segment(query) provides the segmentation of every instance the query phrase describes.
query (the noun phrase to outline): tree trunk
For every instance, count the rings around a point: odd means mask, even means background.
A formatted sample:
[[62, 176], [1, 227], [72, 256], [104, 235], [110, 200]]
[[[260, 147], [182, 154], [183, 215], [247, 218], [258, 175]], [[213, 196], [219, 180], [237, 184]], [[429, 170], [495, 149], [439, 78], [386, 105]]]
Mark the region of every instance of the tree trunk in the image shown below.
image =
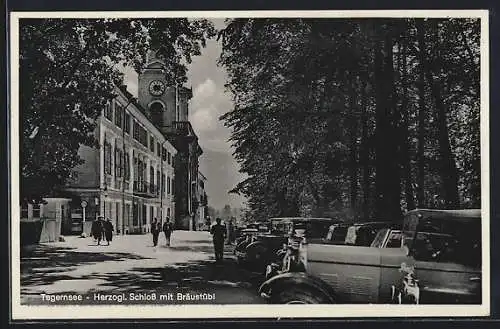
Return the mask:
[[398, 155], [398, 135], [396, 126], [394, 78], [393, 53], [393, 39], [391, 33], [391, 27], [387, 26], [379, 27], [380, 40], [376, 40], [375, 58], [376, 102], [376, 189], [377, 193], [376, 200], [376, 215], [379, 220], [390, 220], [397, 221], [401, 220], [400, 193], [400, 185]]
[[[352, 210], [355, 210], [357, 201], [358, 187], [358, 174], [357, 151], [357, 140], [358, 120], [357, 116], [353, 115], [350, 119], [350, 150], [349, 159], [350, 193], [350, 206]], [[349, 106], [352, 114], [356, 113], [357, 109], [356, 90], [355, 86], [356, 78], [353, 77], [350, 82], [349, 91]]]
[[417, 157], [417, 168], [416, 191], [418, 207], [421, 208], [425, 208], [426, 206], [424, 190], [425, 186], [425, 125], [426, 119], [425, 96], [425, 73], [424, 64], [426, 57], [424, 34], [425, 33], [422, 19], [417, 19], [416, 23], [418, 31], [419, 65], [419, 80], [418, 84], [419, 94], [418, 128], [418, 142], [416, 159]]
[[370, 160], [369, 162], [370, 149], [368, 131], [368, 117], [367, 112], [368, 104], [367, 100], [368, 96], [366, 90], [366, 82], [362, 85], [361, 96], [361, 121], [362, 129], [360, 157], [360, 162], [362, 166], [363, 174], [362, 182], [363, 196], [363, 204], [362, 209], [363, 213], [363, 217], [366, 221], [370, 216], [369, 210], [370, 200]]
[[[438, 83], [435, 80], [431, 63], [426, 59], [424, 59], [424, 65], [426, 78], [431, 88], [431, 94], [435, 102], [436, 110], [434, 113], [437, 125], [438, 133], [438, 139], [440, 158], [440, 166], [444, 192], [445, 207], [449, 209], [457, 208], [459, 206], [458, 183], [458, 174], [454, 157], [452, 152], [449, 138], [446, 114], [446, 110]], [[423, 34], [423, 27], [419, 24], [419, 34], [422, 39], [422, 46], [425, 46], [425, 38]], [[437, 32], [439, 27], [435, 26]]]
[[403, 173], [405, 184], [405, 197], [407, 210], [415, 209], [414, 195], [411, 168], [409, 146], [409, 131], [408, 104], [409, 106], [408, 97], [407, 66], [407, 48], [406, 41], [404, 38], [401, 46], [402, 50], [401, 53], [402, 61], [401, 65], [402, 75], [402, 99], [400, 112], [402, 117], [403, 122], [400, 127], [401, 143], [401, 158], [403, 169]]

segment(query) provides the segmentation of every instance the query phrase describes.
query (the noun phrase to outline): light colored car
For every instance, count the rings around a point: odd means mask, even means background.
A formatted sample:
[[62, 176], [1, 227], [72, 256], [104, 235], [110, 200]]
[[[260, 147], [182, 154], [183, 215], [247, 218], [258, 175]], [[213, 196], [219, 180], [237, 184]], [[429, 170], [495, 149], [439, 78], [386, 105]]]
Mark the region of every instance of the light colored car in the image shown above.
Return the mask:
[[272, 303], [383, 303], [468, 304], [481, 302], [481, 217], [480, 210], [421, 210], [409, 211], [405, 216], [400, 236], [395, 229], [378, 234], [371, 247], [327, 244], [313, 241], [300, 246], [299, 257], [305, 268], [304, 272], [286, 272], [272, 277], [262, 284], [259, 290], [260, 294]]

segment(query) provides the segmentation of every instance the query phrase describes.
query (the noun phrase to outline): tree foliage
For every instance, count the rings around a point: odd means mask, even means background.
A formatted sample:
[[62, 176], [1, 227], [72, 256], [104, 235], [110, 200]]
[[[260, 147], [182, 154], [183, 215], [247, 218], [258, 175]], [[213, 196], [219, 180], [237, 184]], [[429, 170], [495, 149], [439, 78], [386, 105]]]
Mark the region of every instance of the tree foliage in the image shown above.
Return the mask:
[[221, 117], [227, 127], [231, 128], [235, 156], [248, 178], [237, 185], [232, 192], [243, 194], [248, 197], [251, 211], [261, 217], [303, 215], [341, 215], [362, 218], [399, 219], [403, 211], [416, 207], [445, 207], [478, 206], [480, 201], [479, 130], [479, 20], [457, 19], [416, 20], [412, 19], [231, 19], [219, 35], [223, 49], [220, 62], [228, 72], [227, 88], [234, 96], [234, 109]]
[[20, 21], [20, 91], [21, 155], [21, 192], [24, 198], [35, 199], [45, 196], [64, 183], [71, 176], [73, 168], [84, 161], [77, 154], [80, 145], [98, 146], [94, 133], [97, 119], [107, 102], [116, 96], [114, 92], [115, 86], [123, 84], [123, 75], [119, 69], [119, 65], [131, 66], [138, 71], [142, 69], [148, 49], [155, 48], [158, 56], [164, 59], [167, 67], [166, 78], [172, 83], [186, 82], [186, 64], [191, 62], [192, 56], [200, 55], [201, 48], [205, 46], [206, 39], [214, 36], [215, 32], [211, 23], [205, 20], [168, 19], [24, 19]]

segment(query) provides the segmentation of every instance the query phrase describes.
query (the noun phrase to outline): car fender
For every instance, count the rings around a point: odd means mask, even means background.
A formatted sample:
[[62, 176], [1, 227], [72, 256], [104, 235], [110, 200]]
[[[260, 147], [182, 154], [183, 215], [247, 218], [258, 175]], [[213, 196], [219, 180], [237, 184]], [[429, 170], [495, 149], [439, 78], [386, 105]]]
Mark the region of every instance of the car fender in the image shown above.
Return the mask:
[[262, 241], [257, 241], [250, 243], [246, 248], [245, 250], [247, 254], [252, 254], [252, 252], [261, 252], [259, 253], [264, 254], [266, 253], [268, 248], [265, 245]]
[[271, 299], [273, 294], [279, 293], [288, 287], [297, 286], [310, 290], [312, 290], [325, 296], [330, 302], [335, 303], [336, 299], [336, 294], [333, 288], [325, 282], [318, 278], [309, 275], [303, 272], [289, 272], [280, 274], [273, 277], [262, 283], [259, 289], [259, 294], [265, 298]]

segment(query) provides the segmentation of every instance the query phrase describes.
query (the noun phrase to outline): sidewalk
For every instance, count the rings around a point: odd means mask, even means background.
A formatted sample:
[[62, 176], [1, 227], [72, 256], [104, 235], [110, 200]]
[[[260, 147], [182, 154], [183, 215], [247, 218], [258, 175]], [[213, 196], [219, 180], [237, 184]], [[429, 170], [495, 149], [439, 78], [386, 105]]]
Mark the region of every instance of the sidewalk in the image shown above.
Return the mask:
[[[175, 231], [172, 236], [170, 248], [166, 247], [164, 236], [160, 235], [159, 246], [153, 248], [151, 234], [141, 235], [114, 236], [110, 246], [101, 245], [97, 246], [92, 238], [66, 237], [66, 242], [44, 244], [23, 249], [21, 256], [21, 285], [22, 303], [37, 303], [41, 294], [67, 293], [112, 292], [148, 291], [177, 288], [202, 289], [209, 287], [220, 292], [218, 300], [224, 303], [245, 303], [258, 301], [257, 295], [248, 273], [236, 266], [232, 254], [232, 249], [225, 248], [225, 263], [222, 267], [214, 265], [213, 248], [209, 232]], [[237, 294], [233, 291], [223, 292], [229, 289], [238, 289]]]

